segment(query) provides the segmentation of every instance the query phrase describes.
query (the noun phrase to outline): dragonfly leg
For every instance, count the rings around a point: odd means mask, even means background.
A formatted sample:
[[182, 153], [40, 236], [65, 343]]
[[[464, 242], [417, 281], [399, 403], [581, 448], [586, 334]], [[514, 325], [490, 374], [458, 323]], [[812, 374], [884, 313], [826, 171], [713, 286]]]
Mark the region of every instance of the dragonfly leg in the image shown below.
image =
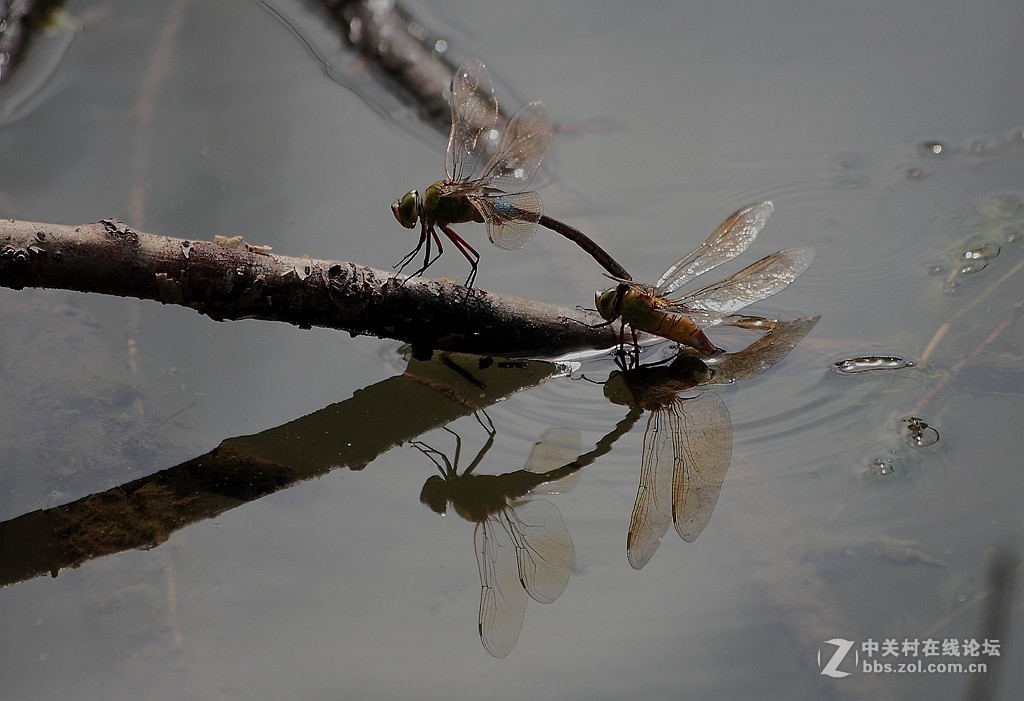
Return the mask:
[[449, 227], [443, 224], [439, 224], [442, 231], [471, 265], [471, 272], [468, 278], [465, 287], [472, 288], [477, 274], [480, 255], [474, 248], [457, 233]]
[[[441, 242], [433, 226], [424, 225], [419, 245], [407, 258], [411, 259], [421, 249], [425, 249], [423, 265], [411, 274], [410, 277], [415, 277], [420, 275], [442, 255], [443, 249]], [[431, 252], [432, 242], [437, 246], [437, 254], [431, 258]]]
[[[407, 254], [396, 264], [392, 267], [400, 274], [423, 248], [426, 244], [426, 250], [428, 259], [430, 250], [429, 239], [426, 222], [421, 219], [421, 233], [417, 244], [414, 249]], [[417, 273], [413, 273], [410, 277], [417, 275], [429, 266], [425, 263], [424, 267], [420, 269]]]

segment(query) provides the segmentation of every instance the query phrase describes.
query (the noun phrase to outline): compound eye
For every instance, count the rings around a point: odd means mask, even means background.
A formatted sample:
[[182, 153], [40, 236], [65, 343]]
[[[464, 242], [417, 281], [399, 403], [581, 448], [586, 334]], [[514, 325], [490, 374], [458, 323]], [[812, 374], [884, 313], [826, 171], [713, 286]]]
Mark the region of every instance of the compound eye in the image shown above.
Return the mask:
[[418, 220], [419, 200], [419, 195], [417, 190], [411, 190], [400, 199], [393, 202], [391, 206], [393, 214], [398, 222], [406, 228], [413, 228]]

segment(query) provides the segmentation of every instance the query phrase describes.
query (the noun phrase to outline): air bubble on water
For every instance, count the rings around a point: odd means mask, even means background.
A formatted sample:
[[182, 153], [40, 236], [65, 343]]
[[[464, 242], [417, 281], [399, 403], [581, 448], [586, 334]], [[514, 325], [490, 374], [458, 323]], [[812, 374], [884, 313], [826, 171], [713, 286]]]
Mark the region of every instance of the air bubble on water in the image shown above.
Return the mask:
[[942, 265], [934, 264], [929, 266], [927, 271], [929, 276], [940, 276], [945, 274], [946, 270]]
[[936, 140], [928, 140], [918, 144], [918, 149], [921, 154], [927, 156], [932, 156], [947, 155], [950, 150], [943, 142]]
[[1007, 244], [1014, 244], [1020, 242], [1024, 238], [1024, 234], [1018, 229], [1011, 227], [1006, 227], [1003, 232], [1004, 236], [1002, 237]]
[[871, 467], [872, 473], [881, 476], [888, 476], [894, 473], [895, 469], [892, 460], [887, 458], [877, 457], [872, 460]]

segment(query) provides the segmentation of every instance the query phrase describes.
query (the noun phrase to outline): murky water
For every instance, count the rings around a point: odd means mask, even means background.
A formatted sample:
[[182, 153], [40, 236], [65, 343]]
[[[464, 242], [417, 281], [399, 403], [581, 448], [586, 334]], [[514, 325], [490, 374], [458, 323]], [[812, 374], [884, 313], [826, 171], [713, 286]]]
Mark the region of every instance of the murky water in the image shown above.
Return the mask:
[[[221, 324], [171, 306], [57, 292], [0, 290], [0, 426], [0, 517], [8, 585], [0, 591], [0, 684], [5, 698], [46, 699], [71, 692], [80, 698], [865, 698], [970, 697], [980, 680], [996, 682], [996, 698], [1016, 698], [1024, 673], [1006, 662], [1019, 657], [1019, 587], [995, 629], [983, 621], [1002, 591], [988, 576], [996, 551], [1020, 551], [1021, 303], [1024, 299], [1024, 100], [1018, 88], [1024, 14], [1017, 2], [933, 5], [795, 2], [711, 7], [447, 3], [409, 7], [455, 46], [486, 61], [505, 101], [545, 100], [559, 126], [542, 181], [545, 212], [581, 228], [648, 282], [741, 205], [771, 199], [776, 211], [752, 248], [727, 273], [783, 247], [814, 246], [817, 260], [788, 290], [748, 311], [784, 319], [821, 315], [808, 337], [762, 376], [674, 393], [690, 417], [729, 415], [732, 454], [707, 524], [692, 543], [669, 530], [642, 570], [631, 568], [627, 548], [651, 410], [607, 401], [610, 358], [524, 368], [470, 367], [469, 376], [487, 377], [493, 442], [471, 474], [506, 475], [521, 470], [549, 428], [578, 431], [581, 453], [599, 450], [566, 492], [551, 484], [544, 495], [573, 541], [573, 567], [563, 594], [544, 604], [544, 585], [527, 590], [518, 641], [502, 660], [487, 654], [478, 634], [481, 587], [472, 519], [437, 515], [419, 501], [424, 483], [438, 471], [425, 446], [454, 461], [458, 434], [460, 474], [489, 442], [485, 423], [428, 393], [393, 342], [252, 322]], [[49, 81], [0, 130], [0, 209], [6, 218], [75, 223], [115, 216], [144, 231], [196, 238], [238, 234], [281, 252], [391, 266], [415, 243], [387, 211], [392, 199], [443, 175], [443, 138], [396, 110], [393, 125], [331, 77], [349, 81], [379, 104], [360, 61], [326, 33], [315, 38], [330, 75], [276, 18], [253, 3], [180, 2], [67, 4], [82, 28]], [[459, 227], [483, 254], [478, 286], [567, 306], [588, 305], [608, 282], [589, 258], [542, 231], [524, 251], [506, 252], [483, 243], [483, 226]], [[869, 655], [866, 641], [978, 640], [999, 637], [1002, 656]], [[188, 481], [188, 460], [229, 453], [262, 458], [261, 479], [231, 472], [221, 490]], [[869, 674], [864, 661], [988, 662], [986, 674]], [[108, 504], [130, 490], [154, 509], [146, 532], [121, 542], [129, 517]], [[545, 508], [528, 507], [521, 518], [543, 535], [560, 532]], [[723, 330], [710, 335], [731, 352], [759, 338], [753, 331]], [[835, 678], [820, 674], [840, 638], [855, 642]], [[461, 279], [466, 262], [450, 251], [430, 272]], [[50, 578], [45, 565], [72, 548], [81, 565]], [[692, 419], [684, 462], [699, 464], [701, 421]], [[415, 373], [475, 388], [464, 375], [442, 366]]]

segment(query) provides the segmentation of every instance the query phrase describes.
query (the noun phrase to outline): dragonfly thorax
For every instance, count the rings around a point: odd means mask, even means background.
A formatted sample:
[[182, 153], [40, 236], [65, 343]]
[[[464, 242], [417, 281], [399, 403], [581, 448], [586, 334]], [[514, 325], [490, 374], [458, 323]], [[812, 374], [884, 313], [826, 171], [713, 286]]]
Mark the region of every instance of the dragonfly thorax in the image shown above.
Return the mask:
[[433, 221], [447, 224], [471, 222], [483, 223], [484, 219], [482, 215], [467, 197], [457, 194], [445, 194], [445, 181], [438, 181], [426, 189], [422, 204], [422, 212], [426, 213]]

